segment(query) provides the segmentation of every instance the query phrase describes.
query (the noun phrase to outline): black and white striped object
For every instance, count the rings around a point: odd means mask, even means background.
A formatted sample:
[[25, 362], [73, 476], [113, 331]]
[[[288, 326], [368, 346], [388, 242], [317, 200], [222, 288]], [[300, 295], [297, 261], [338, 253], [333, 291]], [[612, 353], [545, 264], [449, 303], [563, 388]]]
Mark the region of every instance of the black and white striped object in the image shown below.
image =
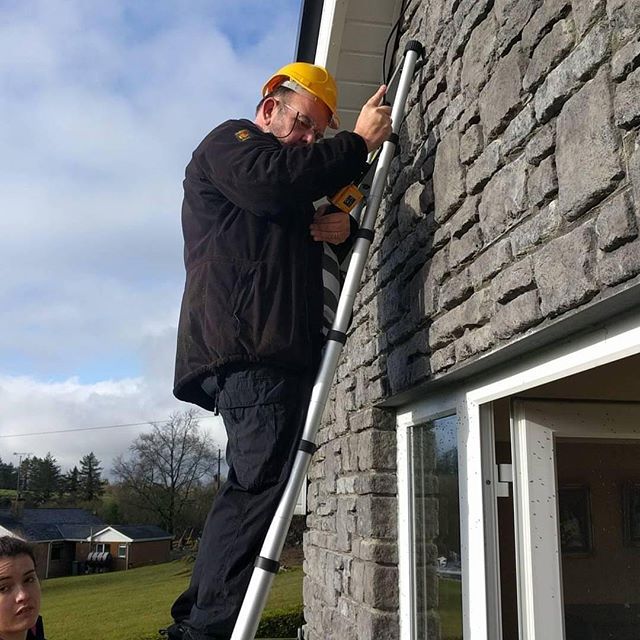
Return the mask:
[[351, 255], [351, 250], [339, 252], [344, 255], [341, 260], [334, 246], [327, 243], [323, 243], [323, 263], [322, 267], [323, 279], [324, 310], [322, 331], [325, 338], [332, 326], [336, 315], [340, 293]]

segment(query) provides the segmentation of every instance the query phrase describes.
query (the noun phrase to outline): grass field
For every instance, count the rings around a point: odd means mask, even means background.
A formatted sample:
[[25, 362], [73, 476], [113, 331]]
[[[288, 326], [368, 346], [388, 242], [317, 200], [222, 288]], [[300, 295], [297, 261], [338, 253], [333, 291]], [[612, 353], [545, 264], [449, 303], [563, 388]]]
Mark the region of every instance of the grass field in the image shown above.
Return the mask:
[[[169, 608], [174, 599], [187, 586], [192, 566], [177, 561], [165, 564], [118, 572], [52, 579], [43, 581], [42, 613], [45, 623], [46, 632], [48, 640], [86, 640], [93, 637], [102, 640], [156, 640], [158, 636], [157, 630], [170, 624]], [[289, 611], [299, 608], [302, 603], [302, 568], [296, 568], [276, 576], [271, 596], [264, 613], [274, 609]]]

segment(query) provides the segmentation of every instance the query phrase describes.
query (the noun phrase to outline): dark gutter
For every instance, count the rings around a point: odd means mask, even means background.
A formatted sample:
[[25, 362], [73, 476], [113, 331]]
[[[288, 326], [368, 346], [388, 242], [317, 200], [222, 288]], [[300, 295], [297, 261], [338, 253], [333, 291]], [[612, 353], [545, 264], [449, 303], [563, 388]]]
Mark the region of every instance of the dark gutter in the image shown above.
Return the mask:
[[299, 22], [297, 43], [296, 44], [296, 61], [313, 63], [315, 60], [319, 31], [324, 3], [323, 0], [302, 0]]

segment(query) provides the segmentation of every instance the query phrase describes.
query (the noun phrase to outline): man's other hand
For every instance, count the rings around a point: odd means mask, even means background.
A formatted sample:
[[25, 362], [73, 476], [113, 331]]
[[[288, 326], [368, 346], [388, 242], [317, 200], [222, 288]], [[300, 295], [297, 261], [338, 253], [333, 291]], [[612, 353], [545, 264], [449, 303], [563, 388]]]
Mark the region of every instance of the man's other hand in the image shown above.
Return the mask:
[[350, 219], [349, 215], [341, 211], [337, 212], [325, 213], [330, 205], [323, 205], [316, 210], [313, 221], [310, 227], [311, 235], [315, 241], [322, 242], [327, 242], [333, 244], [340, 244], [346, 240], [350, 234]]
[[368, 151], [370, 152], [378, 148], [382, 143], [388, 139], [392, 131], [391, 114], [391, 106], [381, 106], [382, 101], [386, 92], [386, 85], [381, 85], [374, 95], [364, 104], [358, 117], [354, 130], [359, 135], [363, 138], [367, 146]]

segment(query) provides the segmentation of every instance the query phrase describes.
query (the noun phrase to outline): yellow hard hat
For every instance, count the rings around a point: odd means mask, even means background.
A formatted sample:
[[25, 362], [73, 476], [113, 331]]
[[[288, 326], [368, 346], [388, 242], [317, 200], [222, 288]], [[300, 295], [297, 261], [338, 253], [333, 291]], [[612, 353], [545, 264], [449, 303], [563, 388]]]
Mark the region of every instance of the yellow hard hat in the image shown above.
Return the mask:
[[277, 71], [265, 84], [262, 90], [263, 98], [271, 93], [278, 87], [288, 81], [292, 81], [317, 98], [325, 104], [331, 113], [330, 127], [335, 129], [339, 127], [339, 120], [337, 114], [337, 88], [335, 80], [325, 68], [313, 64], [302, 62], [295, 62], [286, 65]]

